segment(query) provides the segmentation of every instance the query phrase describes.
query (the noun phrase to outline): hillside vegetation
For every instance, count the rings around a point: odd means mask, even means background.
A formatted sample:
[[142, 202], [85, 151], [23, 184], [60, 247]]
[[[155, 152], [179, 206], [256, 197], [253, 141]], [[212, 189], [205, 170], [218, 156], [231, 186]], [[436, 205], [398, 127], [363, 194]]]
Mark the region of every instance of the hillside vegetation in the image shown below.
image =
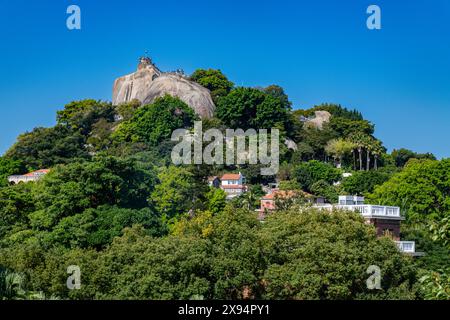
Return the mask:
[[[36, 128], [19, 136], [16, 143], [0, 158], [0, 299], [191, 299], [450, 299], [450, 159], [436, 160], [432, 153], [420, 154], [402, 148], [389, 154], [375, 134], [375, 126], [359, 112], [334, 104], [323, 104], [307, 109], [294, 109], [283, 89], [276, 85], [260, 88], [235, 87], [221, 71], [211, 70], [196, 70], [190, 78], [210, 90], [217, 108], [214, 118], [203, 121], [203, 129], [214, 128], [277, 128], [281, 131], [280, 168], [277, 176], [260, 176], [260, 165], [223, 166], [197, 165], [173, 166], [170, 157], [174, 143], [169, 140], [173, 130], [181, 128], [192, 129], [197, 116], [182, 100], [168, 96], [158, 98], [153, 104], [141, 106], [136, 102], [115, 106], [108, 102], [89, 99], [71, 102], [58, 112], [56, 126], [49, 128]], [[286, 203], [261, 224], [255, 212], [263, 193], [261, 186], [277, 180], [283, 190], [304, 191], [334, 202], [341, 193], [365, 195], [371, 203], [400, 206], [407, 220], [402, 224], [402, 239], [417, 241], [417, 250], [426, 252], [426, 256], [414, 259], [399, 252], [389, 237], [377, 238], [374, 229], [357, 214], [336, 211], [331, 214], [317, 211], [302, 204], [302, 199]], [[222, 190], [208, 187], [206, 177], [234, 171], [242, 171], [250, 185], [248, 192], [228, 203]], [[52, 170], [37, 182], [8, 185], [7, 176], [45, 168]], [[69, 265], [78, 265], [83, 273], [81, 290], [69, 290], [66, 286]], [[381, 290], [371, 290], [366, 287], [367, 267], [378, 265], [382, 271]], [[327, 111], [331, 117], [319, 127], [308, 124], [318, 111]], [[295, 147], [287, 148], [285, 141], [295, 142]], [[343, 172], [353, 174], [344, 179]]]

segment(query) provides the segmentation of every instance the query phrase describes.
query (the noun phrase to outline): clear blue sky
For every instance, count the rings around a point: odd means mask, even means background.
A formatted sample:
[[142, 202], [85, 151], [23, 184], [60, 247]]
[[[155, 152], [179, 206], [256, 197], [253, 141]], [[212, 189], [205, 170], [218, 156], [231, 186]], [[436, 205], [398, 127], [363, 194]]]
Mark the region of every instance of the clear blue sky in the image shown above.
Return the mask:
[[[450, 0], [383, 1], [379, 0], [251, 1], [215, 0], [166, 1], [132, 0], [124, 1], [62, 0], [8, 1], [2, 0], [0, 4], [0, 152], [4, 152], [15, 140], [17, 135], [38, 126], [52, 126], [55, 122], [55, 112], [70, 101], [87, 98], [111, 100], [112, 83], [115, 78], [135, 70], [138, 57], [148, 49], [153, 60], [163, 70], [182, 68], [189, 73], [198, 68], [219, 68], [238, 85], [250, 86], [278, 84], [285, 88], [296, 108], [307, 108], [323, 102], [339, 103], [349, 108], [356, 108], [376, 125], [376, 135], [390, 149], [404, 147], [421, 152], [431, 151], [439, 157], [450, 157]], [[80, 5], [82, 12], [82, 31], [69, 31], [66, 27], [66, 7], [71, 4]], [[382, 8], [382, 31], [371, 31], [366, 28], [366, 7], [375, 3]]]

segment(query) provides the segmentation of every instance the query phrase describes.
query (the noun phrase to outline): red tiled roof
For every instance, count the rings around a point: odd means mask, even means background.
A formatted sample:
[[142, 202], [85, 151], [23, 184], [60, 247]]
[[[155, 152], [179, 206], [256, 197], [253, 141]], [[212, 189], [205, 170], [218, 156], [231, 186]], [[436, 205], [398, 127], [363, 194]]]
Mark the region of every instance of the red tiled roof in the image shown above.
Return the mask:
[[221, 179], [222, 181], [225, 180], [238, 180], [242, 177], [241, 176], [240, 174], [224, 174]]

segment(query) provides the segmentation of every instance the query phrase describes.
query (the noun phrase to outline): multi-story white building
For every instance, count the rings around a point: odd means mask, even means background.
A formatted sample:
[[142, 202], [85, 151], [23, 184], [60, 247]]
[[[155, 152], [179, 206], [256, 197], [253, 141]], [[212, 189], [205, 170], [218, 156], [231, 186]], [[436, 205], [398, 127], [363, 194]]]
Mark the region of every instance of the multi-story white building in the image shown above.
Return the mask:
[[399, 207], [378, 205], [365, 204], [364, 197], [356, 196], [339, 196], [338, 204], [318, 204], [314, 207], [331, 210], [334, 208], [348, 210], [358, 212], [365, 218], [366, 222], [375, 226], [378, 236], [389, 235], [395, 240], [400, 250], [406, 253], [416, 255], [415, 248], [415, 241], [400, 241], [400, 223], [405, 218], [401, 216]]

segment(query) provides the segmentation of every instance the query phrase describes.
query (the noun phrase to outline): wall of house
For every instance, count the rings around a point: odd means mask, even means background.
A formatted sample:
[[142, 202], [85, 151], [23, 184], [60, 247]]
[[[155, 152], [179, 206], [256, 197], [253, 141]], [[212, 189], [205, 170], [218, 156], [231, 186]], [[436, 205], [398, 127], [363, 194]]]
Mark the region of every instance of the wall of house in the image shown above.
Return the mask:
[[377, 236], [381, 237], [385, 234], [388, 229], [390, 233], [391, 233], [394, 239], [394, 240], [399, 241], [400, 239], [400, 222], [399, 220], [379, 219], [369, 219], [369, 222], [375, 226], [377, 234]]

